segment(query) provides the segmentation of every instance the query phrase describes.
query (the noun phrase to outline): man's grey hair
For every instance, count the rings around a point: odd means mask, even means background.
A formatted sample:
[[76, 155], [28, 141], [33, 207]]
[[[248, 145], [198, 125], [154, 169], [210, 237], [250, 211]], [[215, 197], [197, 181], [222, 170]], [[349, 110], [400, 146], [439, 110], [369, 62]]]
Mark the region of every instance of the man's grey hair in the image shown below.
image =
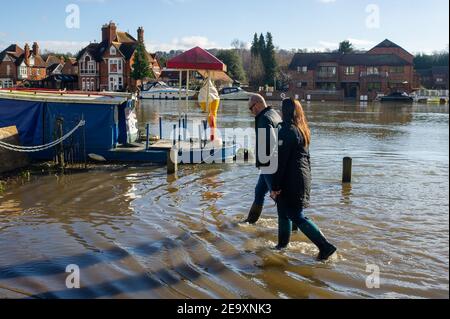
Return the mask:
[[267, 108], [267, 104], [264, 98], [259, 94], [252, 94], [250, 98], [249, 99], [249, 106], [253, 105], [257, 103], [261, 103], [263, 104], [265, 108]]

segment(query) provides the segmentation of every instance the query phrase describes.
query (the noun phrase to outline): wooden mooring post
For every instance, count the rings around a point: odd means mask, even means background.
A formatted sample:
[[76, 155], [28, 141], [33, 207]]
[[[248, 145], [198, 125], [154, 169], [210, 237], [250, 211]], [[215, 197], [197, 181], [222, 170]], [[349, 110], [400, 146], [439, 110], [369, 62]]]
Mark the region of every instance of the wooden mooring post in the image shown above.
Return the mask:
[[167, 152], [167, 174], [170, 175], [176, 174], [178, 170], [178, 148], [174, 147], [172, 149]]
[[352, 182], [352, 165], [353, 161], [352, 158], [349, 157], [345, 157], [343, 160], [343, 170], [342, 183], [347, 184]]
[[149, 150], [149, 146], [150, 130], [150, 125], [148, 122], [146, 125], [146, 151]]
[[[57, 153], [58, 165], [59, 169], [64, 170], [65, 167], [64, 148], [63, 142], [61, 142], [57, 147]], [[57, 129], [57, 135], [59, 139], [63, 137], [63, 120], [62, 118], [58, 118], [56, 121]]]

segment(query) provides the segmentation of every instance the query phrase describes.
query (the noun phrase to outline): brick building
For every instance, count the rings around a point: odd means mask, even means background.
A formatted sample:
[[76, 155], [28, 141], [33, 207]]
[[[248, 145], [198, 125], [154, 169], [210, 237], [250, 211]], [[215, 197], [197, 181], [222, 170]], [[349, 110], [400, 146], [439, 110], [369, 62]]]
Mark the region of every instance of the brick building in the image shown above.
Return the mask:
[[300, 98], [304, 98], [308, 95], [322, 99], [326, 96], [337, 99], [350, 98], [356, 98], [362, 95], [368, 95], [371, 100], [379, 94], [388, 94], [395, 91], [411, 92], [416, 87], [413, 60], [414, 56], [390, 40], [385, 40], [369, 51], [362, 53], [351, 53], [345, 54], [336, 52], [330, 53], [299, 53], [295, 55], [289, 67], [290, 84], [289, 88], [292, 94], [298, 94]]
[[46, 76], [46, 63], [41, 57], [38, 42], [33, 44], [32, 51], [27, 43], [23, 49], [16, 44], [13, 44], [0, 53], [0, 87], [11, 87], [28, 83], [31, 85], [37, 81], [43, 80]]
[[[79, 82], [78, 84], [80, 89], [86, 91], [117, 91], [134, 90], [137, 85], [136, 81], [132, 79], [131, 75], [135, 52], [139, 43], [144, 44], [144, 28], [139, 28], [137, 32], [137, 40], [128, 33], [119, 31], [115, 23], [111, 22], [102, 27], [102, 41], [99, 43], [91, 43], [78, 54], [77, 59]], [[148, 60], [156, 77], [160, 75], [160, 67], [155, 55], [147, 54]]]
[[41, 81], [40, 86], [47, 89], [74, 90], [78, 90], [78, 68], [76, 64], [76, 58], [71, 58], [57, 57], [53, 55], [49, 55], [46, 60], [47, 70], [47, 77]]
[[417, 70], [420, 76], [420, 82], [421, 86], [427, 89], [436, 90], [449, 90], [449, 66], [436, 66], [428, 69]]

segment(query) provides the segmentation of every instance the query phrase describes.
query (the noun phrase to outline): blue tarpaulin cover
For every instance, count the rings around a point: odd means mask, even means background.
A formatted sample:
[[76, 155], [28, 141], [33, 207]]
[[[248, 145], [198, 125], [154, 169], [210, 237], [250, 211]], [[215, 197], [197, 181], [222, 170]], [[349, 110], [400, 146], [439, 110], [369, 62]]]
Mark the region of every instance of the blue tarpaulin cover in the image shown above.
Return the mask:
[[[5, 99], [0, 99], [0, 127], [15, 126], [18, 128], [20, 139], [23, 146], [36, 146], [50, 143], [56, 139], [55, 132], [56, 120], [59, 118], [63, 119], [63, 129], [65, 134], [71, 130], [79, 123], [82, 118], [86, 121], [85, 131], [86, 141], [86, 150], [88, 153], [109, 150], [115, 148], [119, 140], [119, 119], [124, 120], [118, 113], [123, 107], [107, 104], [86, 104], [32, 101]], [[121, 132], [121, 140], [126, 140], [126, 133]], [[42, 153], [37, 156], [42, 158]]]
[[54, 136], [56, 121], [60, 117], [64, 122], [64, 134], [71, 130], [79, 123], [83, 117], [86, 122], [85, 130], [86, 138], [86, 149], [90, 152], [94, 152], [100, 150], [108, 150], [114, 148], [117, 142], [117, 127], [114, 114], [116, 106], [112, 105], [84, 104], [50, 103], [46, 103], [45, 112], [45, 138], [47, 143], [54, 140]]
[[23, 101], [0, 99], [0, 127], [16, 126], [19, 132], [20, 140], [23, 146], [30, 146], [41, 145], [43, 141], [43, 108], [44, 104], [43, 102], [29, 101]]

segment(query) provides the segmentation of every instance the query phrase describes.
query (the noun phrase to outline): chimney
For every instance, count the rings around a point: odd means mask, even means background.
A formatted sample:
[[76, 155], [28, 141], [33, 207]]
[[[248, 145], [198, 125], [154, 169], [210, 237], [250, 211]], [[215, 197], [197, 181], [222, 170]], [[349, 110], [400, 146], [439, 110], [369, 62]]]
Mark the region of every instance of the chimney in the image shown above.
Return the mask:
[[143, 44], [144, 42], [144, 29], [143, 27], [139, 27], [137, 31], [138, 38], [138, 42]]
[[33, 45], [33, 54], [36, 56], [40, 55], [39, 48], [39, 46], [37, 42], [34, 42]]
[[109, 44], [110, 44], [117, 39], [117, 27], [115, 23], [113, 22], [108, 23], [110, 24], [105, 24], [102, 28], [102, 42], [106, 42]]
[[28, 44], [29, 43], [25, 44], [24, 51], [25, 58], [25, 62], [28, 66], [29, 62], [30, 52], [30, 48]]

